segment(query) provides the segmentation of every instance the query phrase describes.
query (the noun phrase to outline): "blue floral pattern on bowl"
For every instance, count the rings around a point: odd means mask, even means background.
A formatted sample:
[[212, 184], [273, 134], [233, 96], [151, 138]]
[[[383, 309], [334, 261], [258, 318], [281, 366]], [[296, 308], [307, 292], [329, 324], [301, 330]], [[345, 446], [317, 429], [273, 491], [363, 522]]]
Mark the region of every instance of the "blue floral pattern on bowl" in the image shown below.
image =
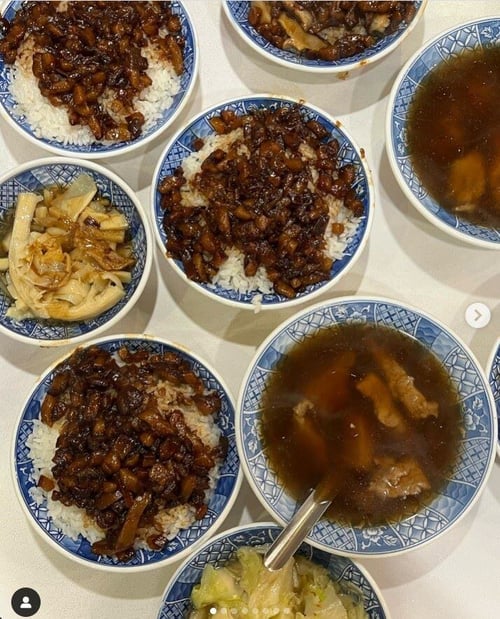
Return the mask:
[[488, 364], [488, 375], [489, 381], [496, 407], [496, 412], [499, 423], [498, 436], [497, 435], [498, 441], [497, 447], [498, 453], [500, 456], [500, 337], [495, 345], [495, 346]]
[[56, 185], [62, 187], [69, 185], [81, 174], [90, 174], [96, 183], [99, 195], [109, 199], [114, 206], [125, 215], [129, 228], [131, 241], [136, 262], [131, 271], [131, 280], [125, 287], [125, 295], [117, 304], [97, 317], [81, 322], [71, 322], [37, 319], [17, 320], [6, 316], [12, 301], [3, 288], [0, 291], [0, 330], [21, 340], [42, 345], [67, 344], [69, 340], [73, 342], [87, 338], [102, 331], [125, 314], [140, 295], [150, 273], [153, 251], [151, 235], [147, 218], [136, 198], [132, 199], [133, 193], [120, 179], [97, 164], [89, 162], [74, 163], [62, 157], [38, 160], [21, 167], [18, 172], [5, 175], [0, 181], [0, 222], [10, 213], [16, 204], [18, 194], [26, 191], [38, 193], [44, 187]]
[[[216, 536], [202, 547], [189, 559], [182, 564], [172, 578], [164, 593], [157, 619], [186, 619], [190, 608], [190, 597], [192, 588], [200, 581], [203, 569], [208, 564], [219, 567], [225, 564], [233, 555], [237, 549], [243, 546], [262, 546], [272, 544], [282, 528], [272, 523], [258, 523], [251, 525], [237, 527]], [[341, 589], [351, 594], [356, 601], [363, 601], [364, 608], [369, 619], [385, 619], [389, 616], [380, 593], [366, 571], [348, 558], [330, 554], [315, 548], [304, 542], [298, 550], [299, 554], [328, 570], [331, 578], [340, 585]], [[248, 616], [253, 617], [252, 609], [248, 609]]]
[[[314, 297], [324, 291], [325, 287], [338, 280], [352, 265], [362, 251], [370, 231], [373, 214], [373, 188], [369, 171], [364, 157], [352, 140], [338, 124], [319, 110], [305, 103], [299, 104], [307, 120], [316, 120], [326, 127], [330, 135], [327, 139], [334, 138], [339, 142], [339, 160], [344, 165], [349, 163], [354, 165], [356, 172], [356, 179], [353, 186], [364, 207], [364, 215], [355, 232], [349, 239], [342, 258], [333, 262], [329, 280], [309, 286], [292, 301], [281, 295], [275, 293], [261, 294], [254, 291], [244, 293], [211, 284], [190, 282], [215, 297], [248, 308], [253, 308], [252, 301], [258, 293], [262, 309], [278, 306], [295, 304]], [[184, 128], [175, 135], [166, 147], [156, 168], [153, 179], [151, 200], [153, 211], [153, 223], [158, 243], [164, 255], [167, 238], [162, 223], [164, 213], [161, 206], [161, 195], [158, 191], [159, 182], [164, 176], [172, 174], [194, 150], [193, 142], [198, 138], [205, 138], [215, 133], [209, 121], [224, 110], [230, 110], [239, 115], [249, 114], [252, 110], [295, 106], [298, 101], [282, 97], [276, 97], [264, 95], [256, 95], [231, 100], [212, 107], [197, 116]], [[186, 279], [181, 261], [169, 259], [179, 273]]]
[[252, 0], [223, 0], [223, 6], [229, 20], [246, 42], [269, 58], [296, 69], [321, 72], [342, 71], [347, 71], [367, 64], [392, 50], [416, 23], [426, 4], [426, 0], [417, 0], [416, 5], [416, 14], [409, 26], [403, 23], [392, 33], [382, 38], [372, 46], [353, 56], [332, 61], [308, 58], [303, 55], [287, 50], [283, 50], [273, 44], [255, 30], [248, 22], [248, 14]]
[[456, 467], [445, 488], [431, 503], [415, 515], [397, 523], [369, 528], [341, 526], [325, 519], [317, 523], [307, 539], [311, 544], [326, 551], [355, 556], [368, 556], [389, 555], [419, 547], [448, 529], [468, 511], [484, 486], [494, 459], [496, 438], [496, 415], [487, 382], [480, 367], [471, 354], [457, 338], [432, 318], [416, 310], [389, 300], [354, 298], [339, 298], [300, 312], [275, 330], [258, 349], [241, 387], [238, 403], [237, 437], [243, 468], [255, 493], [270, 514], [283, 524], [287, 523], [297, 508], [295, 500], [286, 494], [269, 466], [259, 430], [261, 398], [268, 377], [279, 361], [293, 345], [319, 330], [339, 323], [360, 322], [395, 328], [417, 339], [432, 351], [445, 366], [459, 394], [464, 413], [464, 432]]
[[[124, 151], [129, 151], [131, 146], [139, 146], [153, 139], [171, 124], [180, 112], [192, 90], [196, 79], [198, 63], [198, 50], [196, 33], [188, 12], [180, 0], [172, 0], [172, 11], [178, 15], [181, 21], [181, 33], [185, 40], [184, 57], [184, 70], [181, 76], [179, 92], [174, 96], [170, 107], [164, 109], [146, 131], [136, 140], [123, 142], [95, 142], [85, 145], [67, 144], [57, 140], [36, 136], [28, 120], [16, 112], [16, 102], [10, 93], [9, 86], [11, 79], [11, 68], [0, 57], [0, 111], [18, 130], [22, 134], [36, 140], [43, 147], [56, 154], [77, 156], [87, 158], [107, 157], [117, 155]], [[8, 3], [2, 14], [6, 18], [11, 20], [23, 4], [23, 0], [15, 0]]]
[[387, 131], [387, 148], [393, 170], [410, 200], [429, 220], [436, 224], [443, 230], [465, 241], [500, 250], [500, 230], [473, 224], [465, 221], [441, 207], [427, 191], [413, 168], [408, 149], [407, 136], [408, 113], [415, 94], [426, 75], [438, 65], [468, 49], [497, 45], [500, 39], [500, 17], [482, 19], [458, 26], [438, 36], [413, 57], [402, 70], [395, 84], [388, 108]]
[[82, 563], [110, 570], [126, 572], [165, 565], [182, 557], [220, 526], [237, 494], [241, 479], [239, 460], [235, 439], [235, 426], [234, 405], [228, 390], [219, 377], [196, 356], [166, 341], [140, 336], [117, 336], [90, 341], [86, 346], [95, 345], [114, 354], [124, 345], [132, 352], [145, 349], [154, 355], [172, 351], [181, 355], [191, 366], [195, 374], [202, 379], [207, 389], [218, 393], [221, 399], [221, 408], [217, 418], [217, 424], [228, 441], [228, 453], [220, 469], [218, 481], [208, 505], [207, 514], [188, 528], [180, 531], [161, 551], [147, 550], [138, 550], [131, 561], [121, 564], [111, 557], [93, 555], [89, 542], [81, 536], [75, 541], [65, 535], [55, 526], [44, 502], [38, 505], [31, 495], [31, 490], [35, 486], [33, 464], [26, 442], [33, 431], [33, 420], [40, 419], [40, 408], [57, 368], [66, 358], [62, 359], [44, 373], [28, 397], [14, 436], [13, 451], [14, 476], [20, 501], [31, 522], [41, 535], [63, 552]]

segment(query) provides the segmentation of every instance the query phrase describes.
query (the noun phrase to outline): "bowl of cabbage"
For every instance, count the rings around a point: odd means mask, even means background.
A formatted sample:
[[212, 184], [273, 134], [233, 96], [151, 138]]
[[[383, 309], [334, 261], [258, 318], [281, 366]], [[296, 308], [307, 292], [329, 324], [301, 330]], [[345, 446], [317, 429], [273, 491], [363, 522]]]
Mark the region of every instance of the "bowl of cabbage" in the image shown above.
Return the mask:
[[183, 2], [176, 0], [161, 6], [151, 2], [115, 2], [95, 4], [90, 11], [83, 2], [55, 2], [43, 3], [14, 0], [3, 4], [0, 44], [0, 115], [24, 139], [54, 154], [93, 159], [123, 155], [144, 146], [156, 138], [172, 124], [187, 103], [195, 86], [198, 68], [198, 43], [192, 20]]
[[338, 2], [275, 2], [248, 0], [223, 0], [223, 7], [227, 18], [241, 39], [265, 59], [287, 68], [318, 74], [346, 73], [363, 67], [384, 57], [395, 49], [412, 31], [422, 16], [427, 0], [395, 2], [349, 2], [340, 6]]
[[444, 325], [423, 311], [390, 299], [366, 297], [339, 297], [302, 310], [278, 326], [258, 348], [243, 379], [238, 399], [237, 438], [243, 470], [255, 494], [272, 517], [285, 526], [313, 487], [333, 502], [324, 516], [312, 529], [306, 541], [324, 551], [358, 557], [392, 556], [418, 548], [441, 537], [468, 513], [484, 489], [494, 462], [497, 439], [497, 415], [486, 375], [468, 347]]
[[41, 540], [63, 556], [82, 566], [123, 574], [163, 567], [187, 555], [217, 530], [229, 512], [238, 493], [241, 477], [234, 432], [234, 404], [224, 381], [209, 363], [184, 347], [160, 338], [141, 335], [114, 335], [96, 339], [72, 349], [45, 370], [26, 398], [13, 437], [11, 457], [14, 484], [21, 508]]
[[318, 617], [346, 619], [388, 619], [390, 615], [380, 591], [366, 569], [350, 559], [321, 551], [306, 543], [302, 544], [297, 552], [282, 569], [275, 572], [268, 571], [263, 565], [263, 553], [283, 529], [274, 523], [257, 523], [233, 528], [217, 535], [201, 547], [178, 568], [166, 587], [157, 619], [169, 619], [176, 616], [186, 619], [233, 616], [238, 619], [249, 616], [268, 617]]
[[22, 164], [4, 174], [0, 179], [1, 204], [0, 209], [0, 331], [18, 341], [39, 346], [58, 346], [79, 342], [102, 332], [118, 322], [132, 309], [141, 295], [150, 274], [153, 253], [152, 238], [148, 220], [134, 191], [117, 175], [96, 163], [60, 157], [37, 160]]
[[207, 297], [233, 307], [255, 311], [286, 308], [308, 301], [332, 288], [353, 266], [366, 245], [372, 223], [374, 193], [371, 175], [364, 150], [359, 148], [340, 123], [314, 105], [287, 97], [262, 94], [227, 100], [200, 113], [177, 132], [165, 147], [154, 172], [151, 195], [152, 221], [158, 247], [174, 271], [190, 286]]

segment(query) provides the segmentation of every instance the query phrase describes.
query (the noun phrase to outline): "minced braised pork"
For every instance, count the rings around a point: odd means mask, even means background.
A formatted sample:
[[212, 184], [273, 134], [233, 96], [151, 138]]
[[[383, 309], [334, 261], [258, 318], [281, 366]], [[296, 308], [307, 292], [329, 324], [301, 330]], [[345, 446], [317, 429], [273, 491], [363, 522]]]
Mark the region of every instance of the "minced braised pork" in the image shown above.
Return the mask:
[[[363, 215], [363, 206], [354, 189], [355, 169], [352, 164], [341, 165], [338, 158], [339, 144], [321, 123], [306, 118], [297, 104], [286, 107], [259, 109], [241, 116], [227, 109], [209, 121], [217, 134], [228, 134], [239, 129], [243, 137], [235, 139], [227, 149], [217, 148], [202, 162], [200, 171], [188, 182], [181, 166], [160, 181], [161, 205], [164, 210], [163, 225], [167, 238], [166, 248], [169, 256], [182, 261], [186, 275], [196, 282], [210, 282], [226, 259], [228, 250], [235, 248], [244, 255], [244, 271], [246, 276], [253, 276], [262, 266], [276, 293], [291, 299], [308, 286], [328, 279], [333, 261], [327, 254], [325, 235], [330, 222], [330, 211], [341, 203], [356, 216]], [[203, 204], [184, 204], [183, 194], [189, 191], [203, 198]], [[344, 225], [335, 222], [332, 233], [341, 234]], [[198, 139], [194, 146], [199, 150], [204, 143]]]
[[[119, 364], [112, 354], [96, 346], [77, 350], [56, 373], [41, 408], [41, 422], [51, 425], [62, 419], [63, 423], [57, 442], [51, 473], [53, 477], [41, 476], [39, 486], [51, 493], [52, 499], [84, 509], [93, 521], [105, 531], [105, 538], [93, 544], [92, 549], [96, 554], [111, 555], [127, 562], [134, 554], [134, 545], [138, 528], [148, 530], [147, 544], [153, 549], [160, 550], [168, 541], [156, 525], [155, 518], [162, 510], [185, 504], [192, 506], [196, 518], [201, 519], [207, 511], [206, 492], [210, 485], [210, 472], [225, 456], [227, 446], [222, 436], [214, 447], [205, 444], [187, 424], [181, 411], [185, 407], [197, 410], [200, 415], [216, 415], [220, 408], [220, 399], [215, 392], [207, 393], [203, 382], [193, 371], [188, 363], [176, 353], [151, 354], [146, 350], [132, 353], [123, 347], [119, 352]], [[178, 390], [174, 403], [164, 411], [156, 388], [159, 384]]]
[[154, 45], [158, 57], [172, 65], [178, 76], [183, 72], [183, 52], [185, 43], [179, 17], [172, 11], [171, 2], [78, 1], [62, 2], [25, 2], [10, 22], [2, 17], [1, 28], [3, 37], [0, 41], [0, 54], [7, 64], [14, 64], [25, 44], [29, 42], [33, 49], [32, 70], [41, 92], [54, 106], [66, 108], [70, 125], [87, 125], [97, 140], [124, 141], [135, 139], [140, 135], [145, 121], [143, 114], [135, 109], [134, 101], [152, 82], [147, 73], [149, 61], [140, 51], [150, 44]]
[[248, 16], [249, 23], [265, 38], [278, 48], [295, 52], [311, 59], [319, 59], [327, 61], [335, 61], [353, 56], [376, 44], [381, 38], [394, 32], [402, 23], [409, 24], [415, 15], [415, 2], [405, 1], [330, 1], [323, 0], [281, 1], [260, 1], [252, 0]]

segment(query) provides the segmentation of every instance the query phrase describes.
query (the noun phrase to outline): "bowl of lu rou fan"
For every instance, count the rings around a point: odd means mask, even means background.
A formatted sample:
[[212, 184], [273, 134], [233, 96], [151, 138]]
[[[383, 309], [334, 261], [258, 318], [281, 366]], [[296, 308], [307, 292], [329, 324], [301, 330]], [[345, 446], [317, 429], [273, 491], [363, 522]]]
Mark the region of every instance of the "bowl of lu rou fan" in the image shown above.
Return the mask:
[[500, 85], [500, 16], [471, 21], [444, 31], [423, 46], [408, 61], [395, 81], [389, 98], [386, 121], [386, 144], [389, 161], [397, 181], [411, 204], [429, 221], [440, 230], [463, 242], [485, 248], [500, 249], [500, 119], [498, 101], [498, 89]]
[[274, 618], [289, 617], [304, 619], [318, 617], [333, 619], [389, 619], [389, 613], [380, 591], [365, 569], [352, 560], [318, 550], [304, 542], [295, 555], [281, 570], [270, 572], [263, 567], [263, 553], [281, 532], [281, 527], [272, 523], [257, 523], [233, 528], [217, 535], [200, 548], [180, 566], [167, 585], [157, 619], [176, 617], [184, 619], [204, 619], [230, 616], [240, 619], [251, 615]]
[[21, 342], [43, 346], [56, 346], [79, 342], [101, 333], [125, 317], [140, 297], [148, 279], [151, 268], [153, 247], [149, 223], [140, 203], [131, 188], [116, 175], [95, 163], [65, 158], [47, 158], [23, 164], [5, 174], [0, 180], [1, 205], [0, 212], [0, 331]]
[[496, 453], [497, 421], [494, 402], [485, 374], [469, 349], [449, 329], [424, 312], [389, 299], [342, 297], [303, 310], [275, 329], [258, 348], [241, 385], [237, 408], [237, 439], [242, 466], [251, 487], [269, 514], [284, 526], [313, 487], [321, 497], [333, 500], [324, 517], [313, 527], [306, 541], [324, 551], [359, 557], [396, 555], [432, 542], [461, 520], [479, 497], [486, 484]]
[[139, 571], [164, 566], [188, 554], [220, 526], [235, 500], [240, 484], [240, 470], [234, 434], [234, 405], [224, 382], [207, 362], [178, 345], [154, 337], [117, 335], [98, 339], [72, 350], [45, 371], [26, 399], [14, 436], [12, 456], [14, 482], [21, 505], [30, 522], [43, 539], [59, 552], [83, 565], [122, 573]]
[[199, 114], [175, 135], [162, 153], [153, 177], [151, 200], [154, 229], [158, 246], [170, 265], [187, 283], [206, 296], [239, 309], [264, 310], [289, 307], [314, 298], [332, 287], [355, 264], [367, 241], [373, 216], [373, 185], [363, 149], [358, 148], [341, 125], [324, 112], [305, 102], [272, 95], [254, 95], [223, 102]]
[[235, 30], [247, 44], [264, 58], [284, 67], [317, 74], [344, 73], [363, 67], [384, 57], [396, 48], [412, 31], [422, 16], [427, 0], [408, 2], [365, 2], [291, 1], [223, 0], [223, 8], [228, 19]]
[[0, 36], [0, 112], [6, 122], [25, 138], [52, 153], [93, 159], [124, 154], [144, 145], [160, 135], [176, 118], [187, 102], [195, 84], [198, 64], [198, 50], [196, 34], [190, 17], [182, 2], [175, 0], [165, 3], [147, 2], [23, 2], [17, 0], [4, 4]]

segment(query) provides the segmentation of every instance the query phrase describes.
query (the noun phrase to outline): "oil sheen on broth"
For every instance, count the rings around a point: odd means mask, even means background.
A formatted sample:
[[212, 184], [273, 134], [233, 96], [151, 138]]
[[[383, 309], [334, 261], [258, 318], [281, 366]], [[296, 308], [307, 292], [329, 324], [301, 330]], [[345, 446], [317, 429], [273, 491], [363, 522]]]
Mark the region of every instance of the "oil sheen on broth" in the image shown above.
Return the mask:
[[422, 183], [440, 205], [460, 218], [487, 227], [500, 228], [500, 107], [498, 94], [500, 90], [500, 45], [465, 52], [458, 56], [441, 63], [426, 76], [417, 90], [408, 112], [408, 149], [415, 169]]
[[309, 491], [320, 484], [333, 501], [326, 515], [332, 520], [355, 525], [375, 525], [390, 521], [396, 521], [415, 513], [437, 493], [455, 464], [461, 435], [461, 410], [457, 393], [440, 361], [418, 341], [391, 328], [365, 324], [341, 324], [321, 331], [293, 347], [283, 359], [267, 383], [262, 400], [261, 434], [270, 465], [288, 492], [297, 500], [302, 500]]

